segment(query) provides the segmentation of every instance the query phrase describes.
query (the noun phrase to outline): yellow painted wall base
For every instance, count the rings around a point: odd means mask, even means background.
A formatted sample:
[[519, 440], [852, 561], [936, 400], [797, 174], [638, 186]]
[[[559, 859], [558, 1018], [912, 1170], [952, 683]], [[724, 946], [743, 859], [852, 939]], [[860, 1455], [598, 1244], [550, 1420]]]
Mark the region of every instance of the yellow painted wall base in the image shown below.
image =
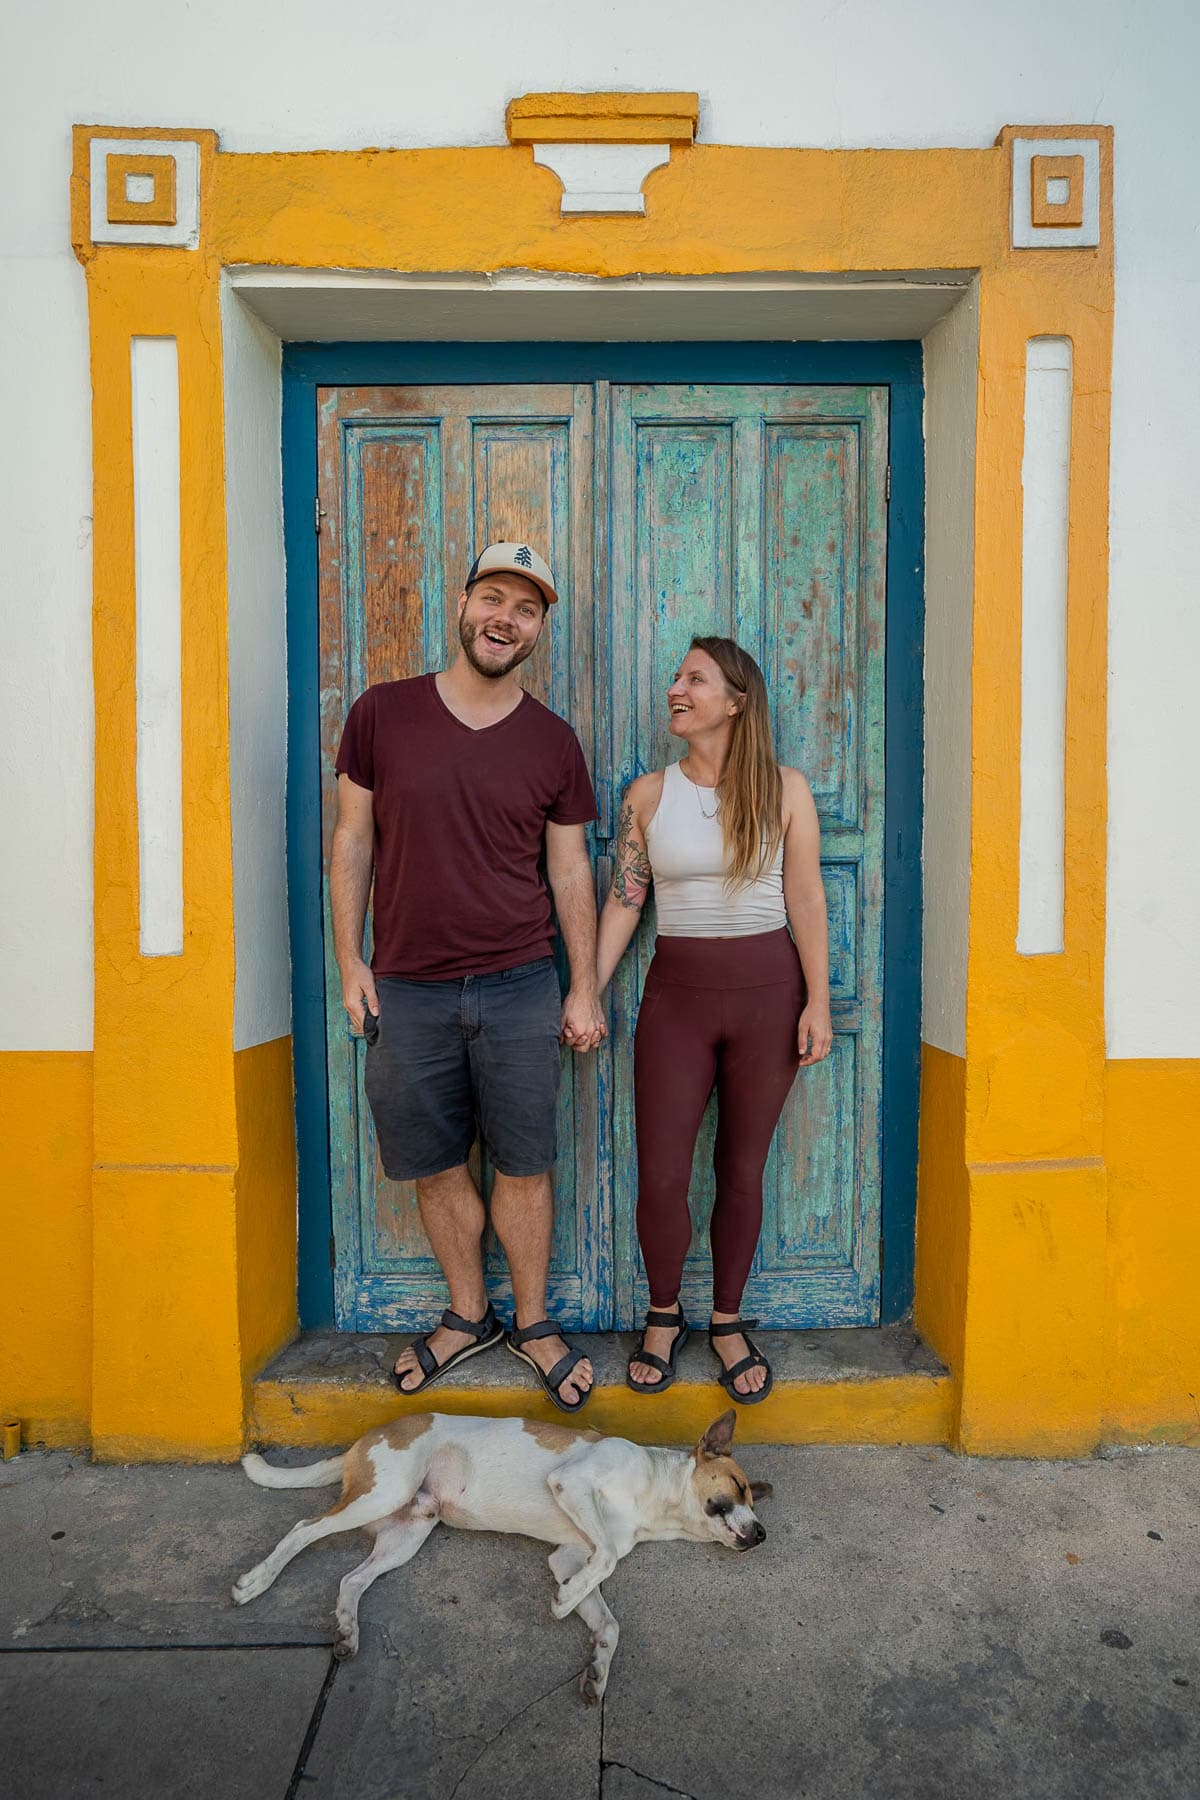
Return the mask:
[[21, 1420], [23, 1442], [75, 1448], [89, 1441], [91, 1396], [92, 1122], [92, 1056], [86, 1052], [6, 1052], [0, 1055], [0, 1241], [3, 1245], [5, 1298], [0, 1311], [0, 1408], [4, 1418]]
[[[758, 1443], [945, 1444], [949, 1436], [951, 1385], [948, 1376], [906, 1375], [875, 1380], [828, 1383], [778, 1382], [766, 1402], [737, 1411], [738, 1440]], [[378, 1384], [345, 1385], [314, 1382], [285, 1383], [262, 1379], [255, 1384], [249, 1426], [251, 1441], [264, 1445], [316, 1447], [345, 1445], [369, 1428], [406, 1414], [435, 1410], [442, 1413], [524, 1417], [560, 1424], [563, 1415], [529, 1386], [480, 1387], [441, 1385], [424, 1401], [408, 1401]], [[681, 1381], [653, 1407], [619, 1384], [598, 1386], [586, 1410], [586, 1427], [644, 1443], [693, 1444], [712, 1420], [728, 1409], [729, 1400], [719, 1385]]]
[[1106, 1068], [1104, 1160], [968, 1165], [965, 1156], [965, 1063], [927, 1045], [923, 1050], [915, 1324], [952, 1371], [955, 1389], [952, 1441], [962, 1449], [986, 1454], [1085, 1455], [1101, 1443], [1166, 1442], [1200, 1446], [1200, 1175], [1200, 1061], [1110, 1061]]
[[1108, 1283], [1106, 1400], [1103, 1433], [1106, 1441], [1200, 1443], [1200, 1060], [1113, 1060], [1107, 1067], [1105, 1150], [1109, 1181]]
[[1103, 1385], [1103, 1325], [1106, 1189], [1102, 1164], [976, 1165], [970, 1170], [969, 1233], [965, 1323], [960, 1378], [958, 1445], [964, 1452], [1003, 1456], [1078, 1456], [1090, 1453], [1099, 1443]]
[[1107, 1187], [1101, 1161], [970, 1163], [966, 1160], [967, 1079], [964, 1060], [930, 1046], [923, 1047], [915, 1323], [951, 1370], [954, 1385], [951, 1440], [958, 1449], [985, 1455], [1070, 1456], [1089, 1454], [1099, 1442], [1102, 1410]]
[[949, 1369], [961, 1369], [966, 1310], [969, 1193], [964, 1146], [965, 1104], [965, 1064], [963, 1059], [926, 1044], [922, 1051], [919, 1121], [919, 1147], [914, 1324]]
[[234, 1069], [238, 1142], [237, 1203], [237, 1285], [241, 1367], [245, 1378], [254, 1374], [297, 1332], [297, 1184], [291, 1038], [285, 1037], [236, 1053]]
[[93, 1059], [90, 1053], [4, 1053], [0, 1058], [0, 1232], [7, 1272], [6, 1301], [0, 1313], [0, 1414], [20, 1421], [23, 1443], [59, 1448], [86, 1448], [107, 1460], [232, 1458], [241, 1453], [247, 1381], [296, 1331], [296, 1192], [290, 1038], [239, 1053], [235, 1060], [239, 1137], [238, 1169], [93, 1169]]
[[232, 1460], [240, 1453], [243, 1418], [243, 1384], [238, 1352], [235, 1172], [231, 1169], [115, 1169], [95, 1172], [95, 1222], [93, 1451], [101, 1461]]
[[95, 1340], [92, 1449], [100, 1460], [234, 1460], [242, 1451], [249, 1379], [296, 1331], [296, 1186], [290, 1037], [240, 1052], [234, 1057], [238, 1158], [237, 1167], [99, 1168], [95, 1175], [96, 1243], [94, 1278]]
[[[747, 1441], [948, 1442], [980, 1454], [1086, 1454], [1099, 1442], [1200, 1443], [1200, 1312], [1194, 1278], [1200, 1263], [1200, 1062], [1110, 1062], [1107, 1071], [1105, 1165], [967, 1166], [964, 1157], [965, 1064], [927, 1045], [923, 1054], [915, 1322], [953, 1376], [781, 1389], [739, 1422]], [[120, 1252], [102, 1250], [94, 1275], [97, 1307], [95, 1449], [105, 1460], [233, 1459], [248, 1436], [277, 1444], [336, 1445], [405, 1408], [380, 1389], [287, 1388], [252, 1377], [295, 1332], [295, 1191], [290, 1040], [281, 1039], [235, 1057], [239, 1158], [237, 1170], [98, 1171], [95, 1197], [107, 1226], [120, 1219]], [[0, 1334], [0, 1412], [21, 1419], [24, 1442], [79, 1448], [92, 1440], [92, 1243], [91, 1058], [85, 1053], [7, 1053], [0, 1060], [0, 1223], [11, 1267], [19, 1269]], [[689, 1442], [721, 1399], [718, 1389], [680, 1383], [670, 1413], [650, 1420], [620, 1388], [597, 1393], [588, 1420], [623, 1436]], [[509, 1389], [438, 1388], [438, 1410], [554, 1416], [525, 1386]]]

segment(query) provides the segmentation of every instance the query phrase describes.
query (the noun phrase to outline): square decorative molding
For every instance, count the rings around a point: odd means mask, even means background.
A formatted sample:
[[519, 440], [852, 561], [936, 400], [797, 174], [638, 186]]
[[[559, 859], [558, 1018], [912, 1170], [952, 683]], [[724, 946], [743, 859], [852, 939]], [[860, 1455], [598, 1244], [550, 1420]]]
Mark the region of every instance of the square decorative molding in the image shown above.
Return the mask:
[[200, 147], [194, 139], [96, 138], [89, 143], [90, 233], [93, 244], [150, 245], [195, 248], [199, 238], [199, 191]]
[[1062, 139], [1015, 137], [1012, 141], [1012, 201], [1011, 228], [1013, 248], [1082, 248], [1100, 245], [1100, 141], [1095, 138]]
[[1030, 165], [1030, 195], [1031, 223], [1037, 228], [1057, 226], [1078, 227], [1083, 223], [1084, 166], [1082, 156], [1059, 157], [1034, 155]]
[[129, 224], [171, 226], [176, 225], [176, 162], [173, 156], [133, 156], [109, 154], [107, 158], [107, 223], [112, 224]]

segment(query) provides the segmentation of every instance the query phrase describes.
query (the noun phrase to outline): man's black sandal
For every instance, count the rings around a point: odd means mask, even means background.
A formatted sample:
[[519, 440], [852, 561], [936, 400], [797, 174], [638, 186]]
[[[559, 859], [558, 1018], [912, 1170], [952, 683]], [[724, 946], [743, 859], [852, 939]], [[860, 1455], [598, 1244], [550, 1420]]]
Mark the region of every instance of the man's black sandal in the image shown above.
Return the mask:
[[[728, 1323], [710, 1324], [708, 1333], [710, 1347], [721, 1365], [721, 1372], [718, 1378], [720, 1384], [739, 1405], [757, 1404], [766, 1398], [773, 1386], [773, 1373], [767, 1360], [754, 1344], [749, 1335], [749, 1330], [758, 1326], [758, 1319], [743, 1320], [739, 1319]], [[750, 1354], [727, 1369], [722, 1363], [713, 1341], [714, 1337], [740, 1334], [745, 1337]], [[734, 1386], [735, 1379], [758, 1365], [767, 1370], [766, 1380], [759, 1390], [747, 1393], [739, 1390]]]
[[[677, 1356], [689, 1335], [689, 1327], [680, 1307], [675, 1313], [652, 1309], [646, 1312], [645, 1327], [653, 1327], [677, 1328], [667, 1361], [645, 1350], [645, 1328], [639, 1346], [630, 1356], [626, 1378], [627, 1384], [634, 1392], [648, 1394], [661, 1393], [675, 1382]], [[658, 1370], [663, 1378], [655, 1383], [635, 1380], [631, 1373], [633, 1362], [641, 1362]]]
[[415, 1337], [411, 1345], [422, 1373], [422, 1379], [416, 1386], [404, 1387], [402, 1381], [414, 1372], [410, 1369], [398, 1373], [393, 1367], [392, 1380], [405, 1396], [417, 1395], [460, 1363], [494, 1346], [505, 1335], [503, 1326], [490, 1301], [482, 1320], [470, 1321], [448, 1308], [442, 1314], [440, 1325], [456, 1332], [470, 1334], [477, 1341], [462, 1348], [440, 1363], [429, 1347], [430, 1332]]
[[544, 1371], [532, 1357], [521, 1347], [530, 1340], [562, 1335], [562, 1328], [549, 1319], [544, 1319], [520, 1330], [515, 1325], [508, 1332], [506, 1341], [509, 1349], [532, 1368], [545, 1392], [559, 1409], [569, 1413], [576, 1413], [583, 1407], [590, 1395], [590, 1388], [574, 1402], [565, 1401], [558, 1392], [559, 1387], [565, 1382], [577, 1365], [585, 1359], [584, 1353], [571, 1349], [553, 1365], [549, 1371]]

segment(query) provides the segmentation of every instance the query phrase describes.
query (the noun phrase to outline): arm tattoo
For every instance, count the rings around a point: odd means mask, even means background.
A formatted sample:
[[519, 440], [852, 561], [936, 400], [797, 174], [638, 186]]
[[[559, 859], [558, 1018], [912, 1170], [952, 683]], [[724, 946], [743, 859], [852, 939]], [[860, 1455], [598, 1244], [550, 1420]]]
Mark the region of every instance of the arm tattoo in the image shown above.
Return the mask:
[[616, 851], [616, 866], [611, 892], [621, 905], [631, 910], [642, 910], [652, 878], [650, 861], [644, 844], [638, 842], [634, 835], [634, 813], [632, 805], [627, 800], [622, 807], [618, 829]]

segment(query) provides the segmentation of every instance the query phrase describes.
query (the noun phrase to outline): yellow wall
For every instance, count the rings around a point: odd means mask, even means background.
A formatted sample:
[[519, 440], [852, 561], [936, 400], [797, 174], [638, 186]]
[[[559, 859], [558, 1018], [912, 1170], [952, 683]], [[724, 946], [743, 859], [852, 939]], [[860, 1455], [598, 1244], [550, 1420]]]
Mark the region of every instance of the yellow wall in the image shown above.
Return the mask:
[[62, 1445], [85, 1444], [89, 1436], [92, 1336], [92, 1056], [84, 1052], [6, 1052], [0, 1055], [0, 1243], [3, 1247], [3, 1328], [0, 1332], [0, 1410], [5, 1420], [20, 1418], [25, 1441]]
[[950, 1370], [961, 1370], [967, 1286], [969, 1188], [964, 1149], [965, 1093], [965, 1060], [927, 1044], [922, 1047], [919, 1119], [919, 1147], [914, 1323]]
[[1105, 1189], [1103, 1167], [1098, 1162], [1080, 1167], [1058, 1164], [975, 1165], [970, 1169], [969, 1242], [964, 1341], [959, 1376], [959, 1446], [967, 1452], [996, 1455], [1083, 1455], [1100, 1441], [1103, 1352]]
[[116, 1168], [95, 1170], [96, 1247], [94, 1272], [97, 1322], [92, 1430], [94, 1451], [105, 1460], [231, 1460], [242, 1452], [249, 1379], [296, 1330], [296, 1190], [290, 1037], [237, 1053], [232, 1062], [237, 1100], [237, 1167]]
[[86, 1053], [5, 1053], [0, 1056], [0, 1242], [4, 1243], [5, 1299], [0, 1311], [0, 1415], [21, 1420], [24, 1443], [93, 1448], [106, 1459], [235, 1457], [241, 1452], [249, 1380], [296, 1329], [296, 1186], [290, 1037], [238, 1053], [234, 1061], [238, 1129], [236, 1169], [93, 1167], [93, 1057]]
[[1109, 1193], [1107, 1359], [1104, 1437], [1109, 1440], [1160, 1440], [1200, 1445], [1200, 1060], [1121, 1060], [1108, 1063], [1105, 1138]]
[[235, 1078], [239, 1159], [236, 1181], [237, 1221], [237, 1282], [242, 1371], [247, 1375], [255, 1373], [297, 1331], [297, 1195], [291, 1041], [288, 1037], [236, 1053]]
[[[1104, 1157], [970, 1165], [964, 1156], [965, 1062], [927, 1045], [923, 1051], [915, 1322], [953, 1372], [953, 1441], [964, 1450], [993, 1454], [1084, 1455], [1101, 1443], [1159, 1441], [1200, 1444], [1200, 1076], [1195, 1061], [1109, 1061], [1105, 1069]], [[1058, 1117], [1074, 1106], [1080, 1085], [1066, 1082]]]
[[237, 1310], [235, 1177], [233, 1169], [120, 1169], [95, 1171], [95, 1345], [92, 1449], [102, 1460], [231, 1460], [240, 1452], [243, 1403]]

